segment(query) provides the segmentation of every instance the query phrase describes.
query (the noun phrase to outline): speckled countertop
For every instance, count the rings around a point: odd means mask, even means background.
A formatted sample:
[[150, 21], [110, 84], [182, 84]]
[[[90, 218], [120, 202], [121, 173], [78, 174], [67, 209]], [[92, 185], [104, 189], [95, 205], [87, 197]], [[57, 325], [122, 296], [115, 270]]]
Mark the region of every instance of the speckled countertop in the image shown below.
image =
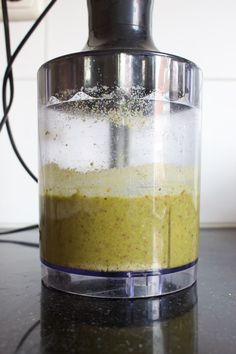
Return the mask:
[[6, 240], [25, 240], [37, 243], [38, 234], [34, 231], [0, 238], [0, 265], [1, 269], [0, 284], [0, 354], [22, 353], [33, 354], [87, 353], [92, 354], [124, 354], [128, 353], [143, 354], [236, 354], [236, 230], [202, 230], [200, 246], [200, 259], [197, 285], [187, 290], [168, 296], [143, 300], [107, 300], [84, 298], [49, 290], [42, 286], [40, 280], [40, 269], [38, 249], [8, 242]]

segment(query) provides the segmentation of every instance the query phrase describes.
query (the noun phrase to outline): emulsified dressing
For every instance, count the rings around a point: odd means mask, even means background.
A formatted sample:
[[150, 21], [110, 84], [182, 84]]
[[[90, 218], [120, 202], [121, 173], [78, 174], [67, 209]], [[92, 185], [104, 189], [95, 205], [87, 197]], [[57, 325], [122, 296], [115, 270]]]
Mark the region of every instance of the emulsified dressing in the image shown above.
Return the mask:
[[[41, 255], [42, 259], [52, 264], [73, 268], [95, 271], [139, 271], [165, 269], [181, 266], [196, 261], [198, 253], [198, 197], [194, 195], [189, 185], [183, 185], [180, 180], [176, 182], [170, 181], [168, 185], [163, 186], [161, 176], [162, 172], [160, 166], [148, 165], [82, 173], [74, 170], [62, 169], [56, 164], [45, 165], [42, 175], [46, 187], [41, 194]], [[173, 168], [165, 167], [165, 175], [163, 180], [167, 181], [167, 174], [173, 175]]]

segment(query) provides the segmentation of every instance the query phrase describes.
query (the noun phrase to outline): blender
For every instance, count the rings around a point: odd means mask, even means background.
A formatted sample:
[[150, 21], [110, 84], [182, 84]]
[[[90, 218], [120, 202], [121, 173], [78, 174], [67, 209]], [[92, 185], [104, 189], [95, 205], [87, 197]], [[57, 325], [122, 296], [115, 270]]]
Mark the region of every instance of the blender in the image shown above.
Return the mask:
[[54, 59], [42, 65], [38, 73], [38, 96], [40, 163], [40, 243], [43, 281], [46, 286], [67, 292], [89, 296], [113, 298], [128, 298], [158, 296], [174, 292], [191, 286], [196, 280], [199, 232], [199, 184], [200, 162], [201, 94], [202, 73], [197, 65], [187, 59], [158, 51], [151, 37], [151, 15], [153, 2], [149, 0], [88, 0], [89, 24], [89, 39], [83, 51]]

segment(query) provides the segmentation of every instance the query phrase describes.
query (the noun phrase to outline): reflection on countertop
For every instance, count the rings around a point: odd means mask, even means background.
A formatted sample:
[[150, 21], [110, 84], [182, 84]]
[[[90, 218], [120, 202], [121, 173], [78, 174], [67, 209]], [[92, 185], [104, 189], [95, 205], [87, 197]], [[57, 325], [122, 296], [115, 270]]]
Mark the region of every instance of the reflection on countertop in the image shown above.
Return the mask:
[[41, 299], [41, 346], [43, 354], [60, 353], [61, 348], [64, 348], [64, 352], [73, 353], [106, 353], [115, 354], [132, 353], [153, 354], [157, 353], [192, 354], [197, 354], [197, 288], [195, 284], [189, 289], [159, 298], [128, 300], [106, 300], [82, 297], [74, 295], [64, 294], [53, 291], [42, 286]]

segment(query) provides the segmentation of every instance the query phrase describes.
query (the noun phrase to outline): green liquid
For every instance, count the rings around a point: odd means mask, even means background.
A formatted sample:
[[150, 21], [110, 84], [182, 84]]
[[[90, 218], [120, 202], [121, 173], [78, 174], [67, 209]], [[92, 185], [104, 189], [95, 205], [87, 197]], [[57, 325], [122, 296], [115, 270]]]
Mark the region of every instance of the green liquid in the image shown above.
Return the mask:
[[[106, 176], [107, 170], [103, 176], [108, 188], [104, 189], [99, 184], [99, 190], [95, 188], [98, 172], [89, 172], [89, 175], [70, 170], [61, 170], [56, 166], [44, 170], [44, 178], [54, 178], [54, 182], [59, 179], [61, 184], [70, 182], [70, 188], [59, 193], [59, 188], [46, 188], [41, 198], [41, 257], [51, 263], [63, 266], [96, 271], [129, 271], [150, 270], [177, 267], [191, 262], [197, 259], [198, 251], [198, 210], [192, 194], [188, 188], [184, 189], [180, 186], [174, 188], [170, 194], [160, 194], [120, 195], [120, 183]], [[72, 180], [77, 182], [77, 190], [73, 184]], [[86, 179], [91, 189], [85, 186]], [[51, 171], [56, 171], [57, 179]], [[122, 183], [124, 175], [119, 181]], [[47, 176], [47, 170], [51, 172]], [[115, 193], [112, 187], [114, 183]]]

